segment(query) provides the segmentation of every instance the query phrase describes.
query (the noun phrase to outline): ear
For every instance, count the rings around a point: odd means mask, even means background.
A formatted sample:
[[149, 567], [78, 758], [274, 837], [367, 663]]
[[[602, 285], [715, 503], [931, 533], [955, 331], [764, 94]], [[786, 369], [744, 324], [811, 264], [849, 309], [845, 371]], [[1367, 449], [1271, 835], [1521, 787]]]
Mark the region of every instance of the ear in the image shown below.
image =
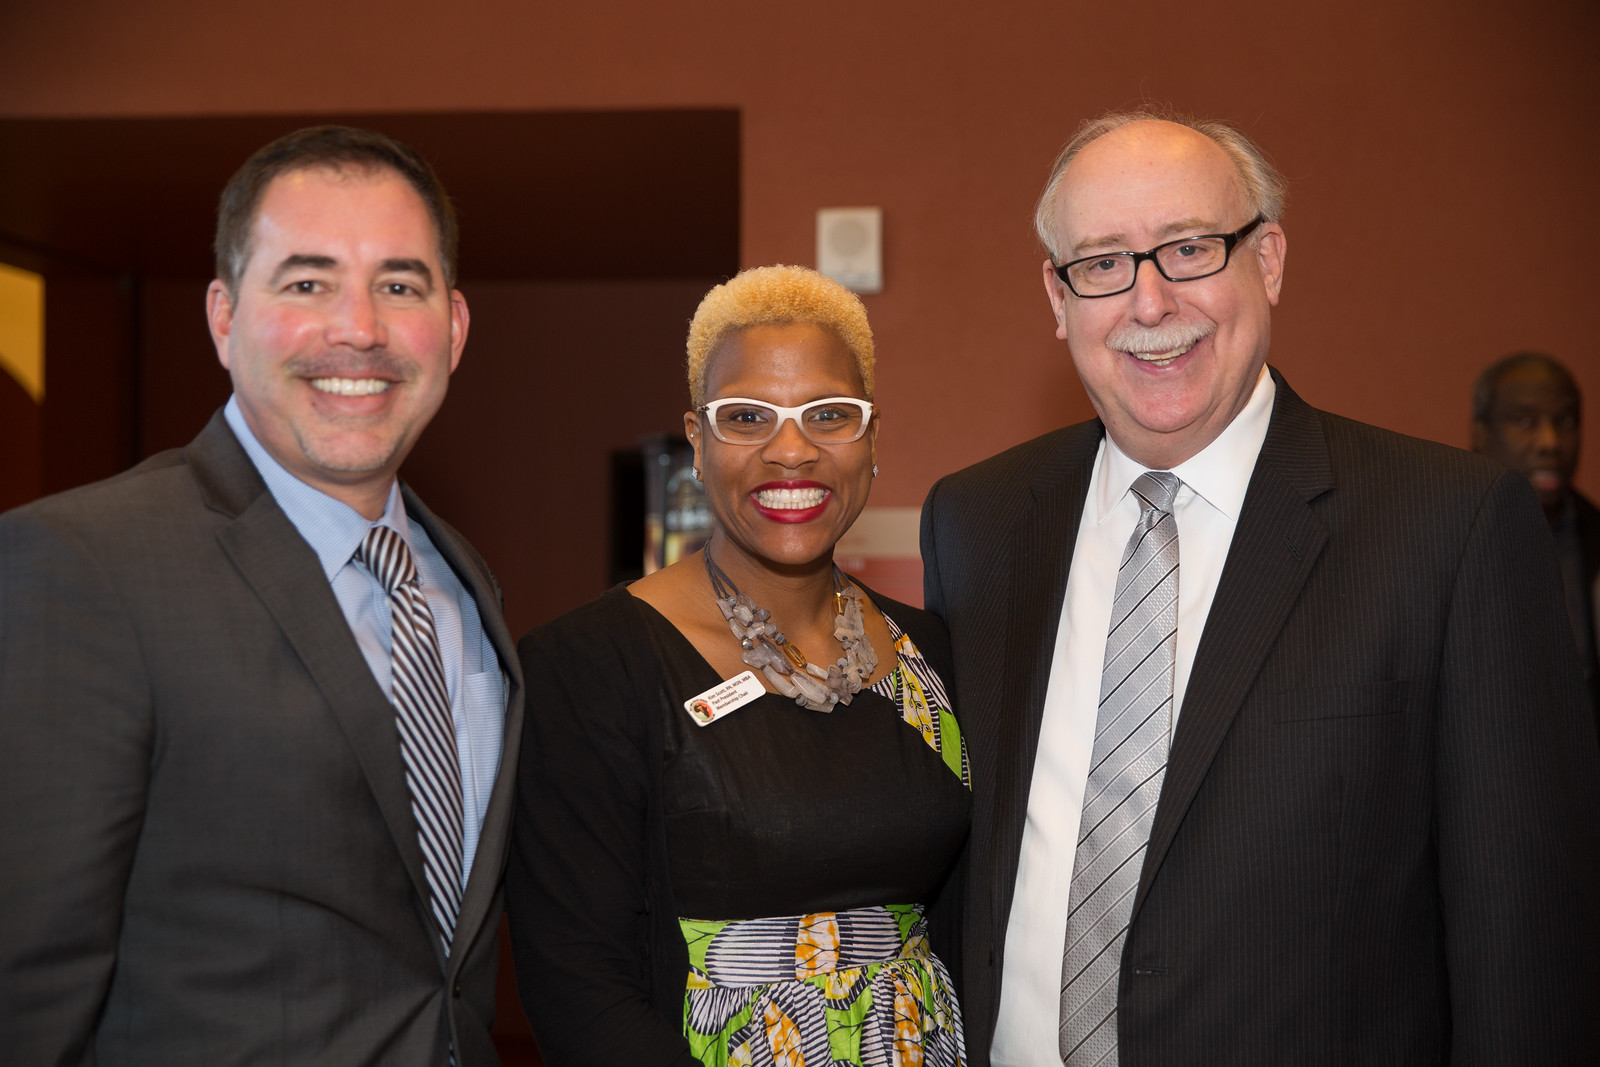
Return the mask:
[[694, 411], [686, 411], [683, 417], [686, 437], [693, 447], [693, 465], [703, 472], [704, 468], [702, 461], [702, 444], [700, 430], [700, 419]]
[[225, 285], [218, 279], [214, 279], [208, 287], [206, 295], [206, 313], [209, 327], [219, 362], [225, 369], [229, 369], [229, 358], [228, 343], [230, 338], [233, 312], [232, 299]]
[[450, 334], [451, 354], [450, 370], [453, 373], [458, 365], [466, 342], [470, 321], [470, 314], [465, 298], [459, 290], [451, 290], [450, 297], [451, 332]]
[[1473, 452], [1483, 454], [1488, 446], [1489, 440], [1488, 427], [1481, 421], [1473, 420], [1470, 426], [1470, 447]]
[[1054, 262], [1047, 257], [1043, 263], [1043, 279], [1046, 290], [1057, 324], [1055, 335], [1059, 340], [1066, 340], [1065, 313], [1068, 294], [1064, 285], [1056, 274]]
[[1279, 303], [1286, 253], [1286, 235], [1277, 223], [1263, 223], [1263, 232], [1257, 243], [1257, 256], [1269, 304], [1275, 307]]

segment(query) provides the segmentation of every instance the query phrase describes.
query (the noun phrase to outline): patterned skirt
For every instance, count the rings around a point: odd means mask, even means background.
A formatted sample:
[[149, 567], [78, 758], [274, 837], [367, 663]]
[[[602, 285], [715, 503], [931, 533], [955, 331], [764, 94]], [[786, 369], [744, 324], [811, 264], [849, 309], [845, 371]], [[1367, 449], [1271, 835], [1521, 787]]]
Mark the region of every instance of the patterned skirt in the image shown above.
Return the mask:
[[684, 1028], [692, 1053], [708, 1067], [831, 1067], [848, 1064], [857, 1067], [961, 1067], [966, 1059], [959, 1007], [946, 967], [930, 952], [921, 905], [893, 905], [840, 912], [725, 922], [679, 919], [692, 960], [685, 999]]

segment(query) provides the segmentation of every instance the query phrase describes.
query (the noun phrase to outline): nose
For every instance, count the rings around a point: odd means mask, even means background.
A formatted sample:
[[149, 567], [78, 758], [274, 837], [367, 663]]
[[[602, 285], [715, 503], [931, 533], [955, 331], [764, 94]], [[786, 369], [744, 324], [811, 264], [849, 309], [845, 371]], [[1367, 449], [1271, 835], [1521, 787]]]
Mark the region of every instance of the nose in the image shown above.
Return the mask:
[[386, 329], [378, 301], [372, 292], [362, 288], [346, 290], [330, 310], [325, 336], [329, 346], [345, 346], [360, 350], [382, 347], [386, 344]]
[[1134, 320], [1142, 325], [1156, 325], [1169, 314], [1178, 311], [1173, 292], [1173, 285], [1162, 276], [1153, 260], [1136, 263], [1130, 314]]
[[789, 417], [780, 423], [774, 437], [762, 446], [762, 460], [783, 466], [787, 469], [796, 469], [819, 458], [821, 449], [803, 434], [796, 419]]
[[1536, 450], [1542, 453], [1554, 453], [1558, 451], [1560, 443], [1560, 435], [1553, 418], [1545, 417], [1540, 419], [1535, 423], [1533, 435], [1533, 443]]

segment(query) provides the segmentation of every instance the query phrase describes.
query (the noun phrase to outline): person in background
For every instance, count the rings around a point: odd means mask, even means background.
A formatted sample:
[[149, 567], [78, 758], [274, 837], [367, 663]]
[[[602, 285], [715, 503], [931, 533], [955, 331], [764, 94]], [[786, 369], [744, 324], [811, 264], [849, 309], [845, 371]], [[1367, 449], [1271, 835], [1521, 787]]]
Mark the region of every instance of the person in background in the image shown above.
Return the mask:
[[1569, 620], [1585, 674], [1597, 724], [1600, 729], [1600, 650], [1597, 646], [1596, 601], [1600, 596], [1600, 510], [1572, 485], [1581, 445], [1581, 394], [1570, 371], [1551, 355], [1532, 351], [1512, 354], [1488, 367], [1478, 378], [1473, 390], [1471, 436], [1473, 450], [1526, 476], [1533, 486], [1555, 538]]
[[211, 333], [234, 395], [192, 442], [107, 481], [39, 501], [0, 517], [0, 749], [11, 762], [0, 784], [0, 1055], [13, 1064], [359, 1064], [478, 1067], [499, 1062], [489, 1031], [495, 1000], [497, 926], [522, 704], [520, 675], [494, 580], [480, 556], [397, 479], [397, 470], [442, 401], [468, 335], [468, 305], [455, 287], [457, 230], [449, 200], [431, 168], [412, 150], [373, 131], [323, 126], [295, 132], [258, 150], [226, 185], [217, 217], [217, 276], [205, 295]]
[[[1430, 1064], [1584, 1062], [1599, 1044], [1600, 763], [1564, 618], [1549, 535], [1528, 482], [1473, 455], [1353, 422], [1310, 407], [1266, 361], [1286, 260], [1282, 180], [1253, 143], [1225, 124], [1134, 111], [1088, 122], [1061, 153], [1037, 207], [1043, 281], [1055, 323], [1099, 419], [1053, 432], [936, 482], [924, 505], [925, 604], [948, 623], [975, 787], [962, 988], [973, 1064], [1046, 1065]], [[1391, 233], [1374, 231], [1341, 268], [1353, 289], [1404, 285], [1410, 268]]]
[[683, 418], [713, 521], [705, 549], [529, 633], [519, 646], [529, 691], [514, 850], [506, 884], [519, 991], [543, 1055], [551, 1067], [637, 1065], [964, 1063], [960, 1014], [949, 972], [929, 943], [955, 944], [942, 923], [959, 915], [952, 870], [967, 834], [970, 788], [965, 748], [945, 690], [949, 659], [943, 627], [931, 615], [868, 591], [833, 564], [834, 547], [862, 510], [877, 470], [873, 340], [862, 303], [848, 290], [808, 269], [778, 266], [747, 270], [704, 297], [687, 338], [690, 409]]

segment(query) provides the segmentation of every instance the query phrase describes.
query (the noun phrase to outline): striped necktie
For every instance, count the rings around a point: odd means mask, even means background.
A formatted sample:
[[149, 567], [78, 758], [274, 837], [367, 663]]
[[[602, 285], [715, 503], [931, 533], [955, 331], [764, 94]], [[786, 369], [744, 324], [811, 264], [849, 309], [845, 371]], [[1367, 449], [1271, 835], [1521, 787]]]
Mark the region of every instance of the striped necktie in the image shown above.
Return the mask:
[[1181, 480], [1170, 472], [1144, 472], [1131, 486], [1143, 508], [1119, 568], [1104, 660], [1095, 735], [1069, 895], [1069, 912], [1063, 962], [1059, 1047], [1067, 1067], [1115, 1067], [1117, 1060], [1117, 1003], [1121, 956], [1167, 762], [1172, 707], [1178, 600], [1178, 531], [1171, 507]]
[[434, 620], [420, 586], [412, 552], [397, 532], [382, 525], [368, 531], [355, 556], [387, 590], [391, 619], [392, 694], [405, 772], [431, 897], [430, 908], [448, 956], [462, 899], [463, 807], [460, 765], [444, 670]]

